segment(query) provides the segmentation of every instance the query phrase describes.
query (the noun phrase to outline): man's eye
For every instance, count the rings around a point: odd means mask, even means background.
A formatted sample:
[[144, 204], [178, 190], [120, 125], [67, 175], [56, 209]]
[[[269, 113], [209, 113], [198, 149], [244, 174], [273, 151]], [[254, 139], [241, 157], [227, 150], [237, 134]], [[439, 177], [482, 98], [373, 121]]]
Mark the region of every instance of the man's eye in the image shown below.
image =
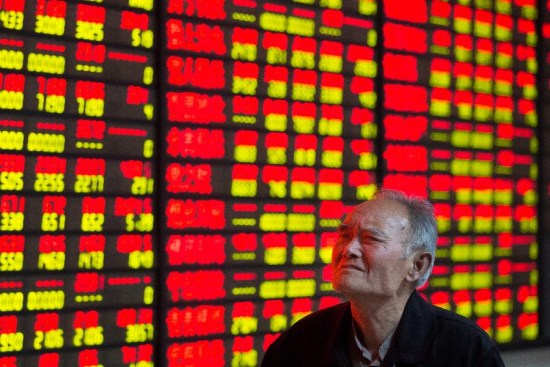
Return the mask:
[[375, 238], [371, 236], [363, 236], [361, 240], [362, 243], [368, 244], [372, 244], [377, 242], [379, 241]]
[[339, 237], [341, 238], [339, 239], [346, 240], [351, 240], [353, 237], [351, 233], [349, 232], [340, 232]]

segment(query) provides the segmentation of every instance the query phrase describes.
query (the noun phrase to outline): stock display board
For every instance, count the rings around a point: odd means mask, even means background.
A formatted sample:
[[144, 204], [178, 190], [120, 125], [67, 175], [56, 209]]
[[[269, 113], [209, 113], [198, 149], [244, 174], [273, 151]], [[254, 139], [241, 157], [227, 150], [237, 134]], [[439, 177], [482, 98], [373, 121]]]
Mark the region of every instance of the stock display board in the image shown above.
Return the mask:
[[[545, 223], [540, 227], [543, 228], [550, 220], [550, 146], [547, 142], [550, 136], [550, 110], [547, 102], [550, 97], [550, 2], [546, 2], [544, 8], [540, 9], [541, 27], [541, 32], [539, 40], [539, 61], [540, 59], [538, 84], [539, 88], [539, 96], [538, 105], [540, 126], [541, 174], [540, 200], [541, 204], [540, 223]], [[550, 238], [545, 231], [541, 231], [540, 239], [541, 243], [540, 256], [540, 260], [539, 264], [546, 270], [550, 265], [547, 248]], [[540, 309], [541, 319], [544, 320], [550, 311], [550, 305], [544, 297], [540, 305]], [[550, 290], [550, 284], [543, 281], [539, 283], [542, 296], [549, 294]]]
[[152, 1], [98, 1], [94, 2], [2, 0], [0, 6], [0, 366], [72, 366], [153, 366], [154, 346], [153, 304], [156, 290], [154, 216], [154, 160], [156, 91], [153, 85], [156, 62], [154, 55], [156, 19]]
[[538, 335], [538, 220], [537, 209], [538, 149], [536, 101], [537, 94], [536, 75], [538, 71], [536, 21], [538, 12], [534, 1], [460, 1], [453, 3], [441, 1], [410, 1], [408, 9], [397, 0], [385, 0], [384, 4], [383, 45], [384, 133], [383, 157], [385, 164], [384, 186], [401, 188], [429, 198], [435, 205], [440, 235], [434, 272], [425, 293], [432, 302], [455, 310], [473, 319], [498, 342], [504, 344], [522, 340], [535, 340]]
[[[536, 33], [537, 18], [548, 22], [550, 12], [527, 0], [406, 1], [342, 0], [255, 1], [116, 0], [0, 0], [0, 366], [241, 366], [257, 366], [265, 350], [278, 334], [304, 315], [341, 301], [331, 290], [330, 257], [335, 230], [346, 211], [372, 195], [379, 184], [427, 197], [435, 204], [440, 238], [434, 275], [422, 293], [434, 303], [472, 318], [502, 345], [519, 345], [539, 338], [538, 252], [538, 121], [549, 114], [542, 107], [537, 114], [537, 71], [546, 77], [541, 100], [548, 100], [548, 62], [536, 60], [538, 46], [548, 54], [549, 26]], [[542, 174], [545, 190], [540, 200], [548, 207], [548, 176]]]
[[375, 20], [377, 4], [371, 1], [343, 3], [339, 1], [312, 1], [290, 2], [237, 0], [190, 4], [182, 1], [169, 1], [160, 16], [165, 38], [160, 46], [163, 63], [161, 135], [164, 139], [162, 169], [163, 181], [161, 207], [165, 219], [162, 223], [161, 249], [165, 251], [166, 271], [163, 275], [165, 296], [159, 308], [165, 329], [160, 337], [168, 342], [160, 349], [162, 366], [254, 366], [258, 364], [265, 348], [280, 332], [308, 313], [339, 301], [330, 286], [331, 246], [336, 228], [345, 211], [353, 204], [369, 197], [376, 189], [377, 143], [375, 79], [379, 72], [376, 60], [377, 34]]
[[338, 301], [330, 288], [330, 248], [338, 221], [351, 206], [369, 197], [378, 183], [432, 199], [436, 207], [440, 237], [434, 276], [423, 292], [432, 302], [472, 318], [499, 343], [508, 345], [538, 338], [537, 204], [538, 153], [535, 75], [537, 71], [535, 22], [538, 13], [533, 1], [395, 1], [234, 1], [191, 7], [180, 1], [170, 1], [161, 16], [166, 38], [160, 46], [166, 72], [162, 78], [164, 151], [162, 212], [166, 218], [161, 241], [168, 271], [163, 278], [167, 293], [160, 308], [168, 341], [160, 357], [167, 366], [231, 365], [252, 367], [279, 332], [307, 313]]

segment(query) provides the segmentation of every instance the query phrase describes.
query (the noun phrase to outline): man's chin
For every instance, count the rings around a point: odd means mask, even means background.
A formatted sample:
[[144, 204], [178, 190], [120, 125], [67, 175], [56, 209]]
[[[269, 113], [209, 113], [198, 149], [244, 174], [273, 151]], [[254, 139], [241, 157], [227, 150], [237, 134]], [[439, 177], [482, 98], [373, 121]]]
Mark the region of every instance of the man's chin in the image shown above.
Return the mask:
[[343, 296], [347, 297], [360, 293], [362, 289], [358, 285], [353, 282], [344, 280], [339, 280], [341, 281], [335, 282], [333, 281], [332, 285], [334, 290]]

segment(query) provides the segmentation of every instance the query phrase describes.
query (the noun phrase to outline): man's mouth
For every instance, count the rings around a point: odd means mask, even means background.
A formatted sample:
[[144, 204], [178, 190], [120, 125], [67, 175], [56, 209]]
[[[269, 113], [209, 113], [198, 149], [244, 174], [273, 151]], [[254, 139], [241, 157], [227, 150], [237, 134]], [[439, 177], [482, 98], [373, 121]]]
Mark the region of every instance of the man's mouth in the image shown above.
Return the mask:
[[340, 270], [351, 270], [364, 271], [363, 268], [358, 265], [352, 264], [346, 263], [348, 264], [344, 264], [339, 267]]

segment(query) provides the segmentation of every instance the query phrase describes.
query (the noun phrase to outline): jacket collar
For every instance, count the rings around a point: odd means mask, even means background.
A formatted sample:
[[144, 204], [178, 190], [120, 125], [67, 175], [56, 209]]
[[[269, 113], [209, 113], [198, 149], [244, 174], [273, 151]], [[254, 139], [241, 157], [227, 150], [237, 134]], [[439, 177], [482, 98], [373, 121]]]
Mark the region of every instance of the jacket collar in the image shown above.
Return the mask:
[[434, 338], [435, 340], [437, 325], [437, 320], [431, 305], [426, 302], [415, 290], [407, 302], [403, 315], [396, 331], [396, 338], [395, 342], [396, 354], [396, 362], [403, 362], [409, 364], [415, 364], [434, 356], [435, 350], [432, 349]]

